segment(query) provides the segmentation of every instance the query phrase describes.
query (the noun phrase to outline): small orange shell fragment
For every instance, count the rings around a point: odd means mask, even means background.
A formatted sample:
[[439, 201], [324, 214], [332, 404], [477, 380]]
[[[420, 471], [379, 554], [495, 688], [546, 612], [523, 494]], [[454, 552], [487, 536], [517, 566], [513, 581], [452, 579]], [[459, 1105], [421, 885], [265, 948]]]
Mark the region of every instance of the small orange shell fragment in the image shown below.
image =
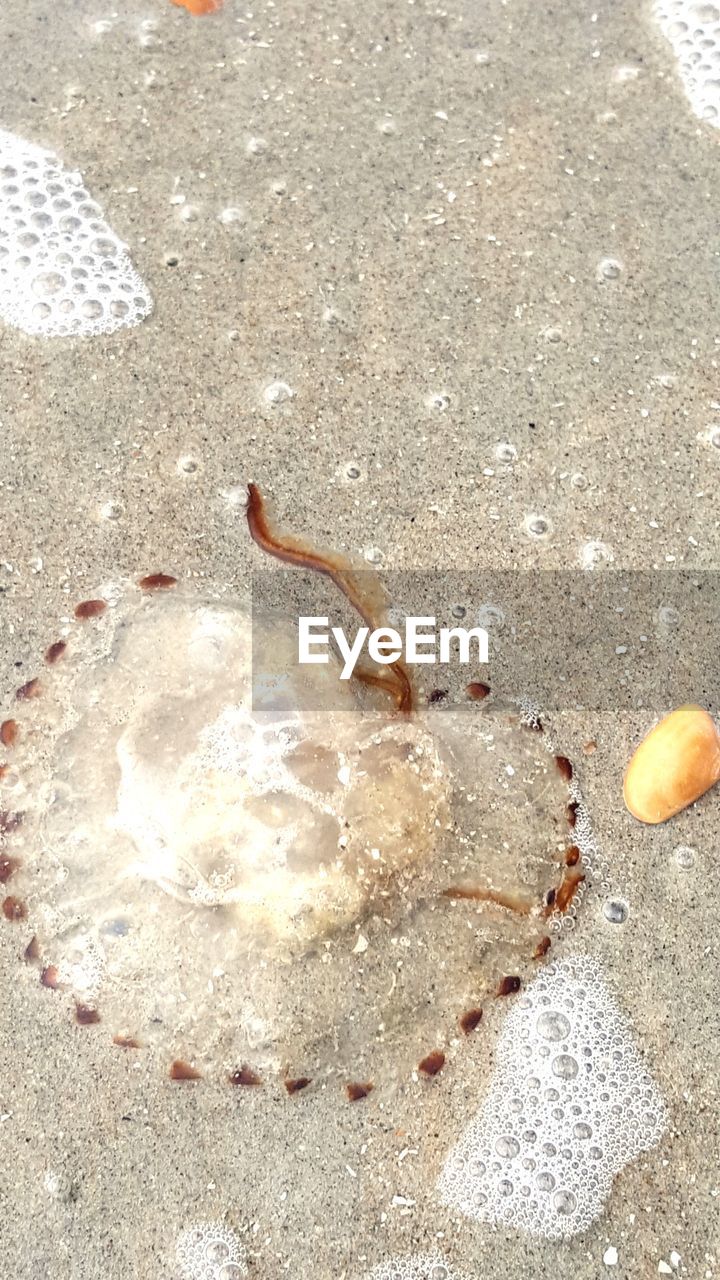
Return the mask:
[[218, 11], [221, 7], [223, 0], [172, 0], [172, 3], [180, 7], [185, 7], [193, 16], [200, 16]]
[[628, 766], [624, 780], [624, 797], [627, 808], [638, 820], [651, 824], [662, 823], [694, 802], [720, 779], [720, 735], [710, 714], [698, 705], [687, 704], [670, 713], [654, 727], [637, 748]]

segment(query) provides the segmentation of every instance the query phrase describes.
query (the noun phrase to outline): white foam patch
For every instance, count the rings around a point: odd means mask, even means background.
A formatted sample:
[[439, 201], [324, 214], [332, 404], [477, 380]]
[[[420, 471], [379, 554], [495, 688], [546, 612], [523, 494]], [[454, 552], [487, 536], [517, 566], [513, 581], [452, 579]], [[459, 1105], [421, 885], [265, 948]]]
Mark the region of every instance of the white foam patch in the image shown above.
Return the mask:
[[0, 318], [32, 336], [92, 336], [139, 324], [152, 310], [152, 297], [126, 254], [126, 248], [103, 219], [102, 210], [90, 197], [79, 173], [64, 169], [57, 156], [0, 128]]
[[200, 1224], [183, 1232], [178, 1239], [176, 1250], [178, 1264], [184, 1280], [241, 1280], [248, 1275], [245, 1250], [237, 1234], [220, 1222]]
[[693, 110], [700, 118], [720, 128], [720, 9], [715, 4], [694, 0], [655, 0], [653, 11], [663, 33], [671, 45], [679, 63], [679, 69], [685, 90]]
[[439, 1254], [418, 1254], [393, 1259], [377, 1266], [366, 1276], [365, 1280], [465, 1280], [464, 1276], [452, 1268]]
[[582, 1232], [600, 1214], [616, 1173], [639, 1154], [657, 1144], [667, 1121], [663, 1102], [636, 1049], [630, 1027], [603, 980], [600, 965], [592, 958], [575, 955], [545, 969], [508, 1014], [498, 1046], [496, 1072], [483, 1107], [448, 1157], [438, 1184], [443, 1202], [477, 1220], [508, 1225], [552, 1240]]

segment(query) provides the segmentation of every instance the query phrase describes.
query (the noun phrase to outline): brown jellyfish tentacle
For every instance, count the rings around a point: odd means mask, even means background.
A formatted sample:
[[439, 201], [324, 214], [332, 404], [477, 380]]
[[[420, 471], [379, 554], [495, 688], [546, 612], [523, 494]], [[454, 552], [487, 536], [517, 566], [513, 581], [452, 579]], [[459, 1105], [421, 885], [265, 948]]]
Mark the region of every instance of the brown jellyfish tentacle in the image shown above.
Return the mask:
[[536, 904], [515, 894], [505, 893], [484, 887], [450, 886], [443, 890], [441, 896], [454, 900], [464, 901], [487, 902], [497, 905], [516, 914], [527, 916], [532, 914], [536, 908]]
[[[374, 631], [380, 624], [379, 610], [361, 590], [350, 567], [338, 557], [324, 555], [307, 549], [293, 539], [278, 536], [270, 527], [263, 498], [257, 485], [251, 482], [248, 486], [247, 521], [250, 534], [259, 547], [268, 554], [286, 563], [326, 575], [344, 596], [369, 628]], [[414, 691], [403, 661], [399, 660], [389, 665], [391, 679], [372, 673], [355, 671], [356, 676], [362, 681], [393, 693], [399, 711], [410, 715], [414, 704]]]

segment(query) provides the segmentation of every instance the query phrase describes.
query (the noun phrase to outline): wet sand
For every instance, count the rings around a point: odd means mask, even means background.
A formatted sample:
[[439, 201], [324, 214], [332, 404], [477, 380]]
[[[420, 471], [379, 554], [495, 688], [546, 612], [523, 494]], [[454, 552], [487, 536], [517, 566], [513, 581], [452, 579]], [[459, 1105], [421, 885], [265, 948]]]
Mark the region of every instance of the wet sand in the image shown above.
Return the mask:
[[[6, 52], [0, 125], [54, 150], [80, 171], [155, 297], [155, 312], [138, 328], [91, 340], [34, 339], [1, 329], [0, 686], [5, 707], [75, 604], [116, 578], [161, 570], [198, 583], [243, 584], [260, 560], [244, 529], [244, 485], [260, 482], [284, 525], [360, 560], [373, 547], [387, 569], [579, 568], [588, 542], [602, 542], [620, 568], [715, 568], [720, 457], [707, 432], [717, 422], [717, 132], [691, 115], [668, 48], [642, 4], [431, 4], [235, 5], [201, 21], [161, 0], [127, 0], [104, 35], [92, 26], [114, 14], [95, 0], [65, 6], [7, 0], [0, 15], [0, 45]], [[488, 1088], [502, 1007], [442, 1079], [345, 1107], [331, 1094], [296, 1097], [167, 1082], [108, 1042], [100, 1027], [77, 1027], [18, 958], [26, 937], [15, 924], [0, 930], [3, 1006], [0, 1040], [0, 1255], [7, 1280], [172, 1280], [176, 1237], [193, 1222], [221, 1218], [242, 1233], [253, 1276], [360, 1280], [371, 1267], [398, 1254], [437, 1250], [470, 1277], [652, 1277], [676, 1250], [678, 1274], [710, 1280], [718, 1268], [716, 851], [720, 801], [714, 793], [665, 828], [641, 828], [621, 807], [621, 776], [643, 717], [566, 712], [552, 726], [563, 751], [575, 760], [615, 892], [630, 905], [625, 925], [608, 924], [598, 894], [587, 896], [570, 947], [600, 957], [671, 1113], [666, 1137], [618, 1176], [604, 1215], [582, 1236], [558, 1245], [478, 1225], [443, 1208], [433, 1188], [444, 1159]], [[696, 847], [694, 869], [679, 869], [672, 852], [681, 843]], [[264, 392], [280, 380], [293, 394], [273, 404]], [[617, 277], [597, 279], [605, 258], [622, 264]], [[495, 453], [504, 441], [518, 452], [510, 464]], [[602, 1264], [609, 1244], [619, 1251], [616, 1267]], [[239, 221], [218, 220], [225, 208], [241, 209]]]

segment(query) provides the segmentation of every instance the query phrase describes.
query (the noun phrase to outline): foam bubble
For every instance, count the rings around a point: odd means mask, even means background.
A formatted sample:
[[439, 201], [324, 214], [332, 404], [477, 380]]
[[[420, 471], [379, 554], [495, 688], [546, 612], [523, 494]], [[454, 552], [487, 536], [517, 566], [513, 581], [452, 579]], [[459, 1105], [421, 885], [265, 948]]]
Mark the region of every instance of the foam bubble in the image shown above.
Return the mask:
[[201, 1223], [183, 1232], [177, 1241], [176, 1254], [183, 1280], [241, 1280], [248, 1275], [245, 1250], [237, 1234], [220, 1222]]
[[366, 1276], [365, 1280], [465, 1280], [463, 1275], [448, 1264], [441, 1255], [424, 1253], [395, 1258], [376, 1267]]
[[445, 1204], [477, 1220], [502, 1223], [545, 1238], [560, 1239], [586, 1229], [601, 1211], [616, 1173], [634, 1158], [657, 1143], [666, 1124], [664, 1104], [636, 1049], [630, 1027], [604, 982], [599, 962], [589, 957], [571, 956], [541, 973], [509, 1013], [498, 1046], [496, 1072], [483, 1107], [449, 1155], [438, 1183]]
[[663, 33], [672, 47], [678, 61], [680, 74], [686, 95], [695, 114], [715, 126], [720, 127], [720, 9], [716, 4], [695, 0], [655, 0], [653, 11]]
[[34, 336], [92, 336], [139, 324], [152, 310], [152, 298], [126, 253], [124, 246], [104, 220], [99, 206], [91, 199], [78, 172], [65, 170], [55, 154], [0, 129], [0, 315], [4, 321]]

